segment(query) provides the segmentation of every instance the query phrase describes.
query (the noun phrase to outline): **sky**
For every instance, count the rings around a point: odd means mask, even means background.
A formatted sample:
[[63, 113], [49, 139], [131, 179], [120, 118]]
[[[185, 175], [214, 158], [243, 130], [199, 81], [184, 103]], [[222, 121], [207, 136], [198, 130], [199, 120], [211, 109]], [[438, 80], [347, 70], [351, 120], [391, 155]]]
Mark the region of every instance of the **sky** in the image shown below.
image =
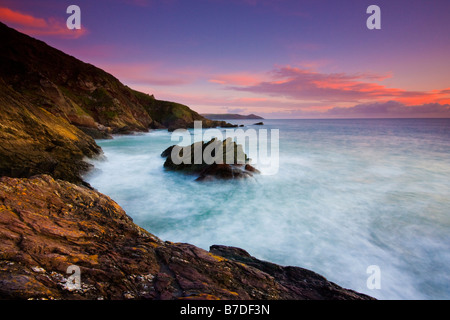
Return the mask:
[[[0, 21], [84, 61], [95, 65], [114, 75], [123, 83], [137, 90], [154, 95], [157, 99], [173, 101], [187, 105], [199, 113], [254, 113], [267, 118], [338, 118], [435, 117], [450, 118], [450, 0], [444, 0], [212, 0], [39, 0], [0, 0]], [[81, 29], [69, 30], [66, 25], [68, 5], [78, 5], [81, 12]], [[367, 13], [367, 8], [374, 4], [380, 8], [381, 29], [369, 29], [366, 23], [373, 13]]]

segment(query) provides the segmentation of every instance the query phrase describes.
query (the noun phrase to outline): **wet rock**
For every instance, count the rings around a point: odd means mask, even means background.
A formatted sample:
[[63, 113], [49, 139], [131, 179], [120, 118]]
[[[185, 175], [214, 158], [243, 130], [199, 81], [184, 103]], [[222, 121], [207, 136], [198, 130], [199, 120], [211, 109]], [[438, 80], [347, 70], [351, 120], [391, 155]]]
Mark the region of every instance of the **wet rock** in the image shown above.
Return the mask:
[[[177, 299], [370, 299], [370, 297], [343, 288], [310, 271], [295, 267], [284, 267], [256, 259], [242, 249], [222, 246], [212, 246], [209, 252], [189, 244], [165, 242], [133, 223], [131, 218], [110, 198], [94, 190], [52, 178], [46, 174], [27, 179], [1, 177], [0, 185], [0, 299]], [[69, 286], [69, 275], [66, 270], [72, 265], [78, 266], [80, 270], [80, 286], [75, 288]]]
[[225, 180], [230, 179], [239, 179], [252, 177], [254, 173], [258, 170], [248, 164], [244, 166], [233, 165], [227, 164], [213, 164], [208, 166], [200, 172], [200, 174], [196, 181], [203, 181], [208, 180], [223, 179]]
[[[190, 146], [182, 147], [174, 145], [169, 147], [161, 153], [161, 156], [166, 158], [164, 166], [167, 170], [180, 171], [191, 174], [198, 174], [197, 181], [203, 181], [219, 179], [223, 180], [247, 178], [261, 172], [249, 164], [250, 160], [244, 152], [242, 146], [233, 141], [229, 138], [223, 141], [214, 138], [207, 142], [202, 141], [191, 144]], [[204, 159], [209, 156], [209, 159]]]
[[365, 299], [371, 299], [371, 298], [351, 290], [345, 289], [329, 281], [322, 276], [312, 271], [300, 267], [282, 266], [269, 262], [260, 260], [252, 256], [247, 252], [240, 248], [217, 245], [210, 246], [210, 252], [217, 255], [255, 268], [271, 276], [281, 287], [283, 299], [327, 300], [342, 300]]

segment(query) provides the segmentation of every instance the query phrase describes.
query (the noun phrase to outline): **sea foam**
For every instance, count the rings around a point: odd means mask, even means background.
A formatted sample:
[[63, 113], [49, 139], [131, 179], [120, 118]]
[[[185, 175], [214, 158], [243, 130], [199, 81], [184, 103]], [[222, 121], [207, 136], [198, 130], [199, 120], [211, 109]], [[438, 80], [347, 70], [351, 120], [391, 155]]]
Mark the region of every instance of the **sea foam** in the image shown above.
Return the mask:
[[[450, 211], [450, 121], [445, 119], [404, 120], [264, 120], [265, 128], [280, 129], [279, 169], [276, 175], [259, 175], [244, 181], [213, 181], [199, 184], [193, 176], [164, 170], [160, 153], [173, 143], [167, 130], [158, 130], [142, 135], [116, 137], [112, 140], [98, 140], [107, 160], [93, 162], [97, 170], [85, 177], [90, 184], [118, 202], [137, 223], [164, 240], [191, 243], [205, 249], [214, 244], [237, 246], [245, 249], [258, 258], [284, 265], [294, 265], [310, 269], [343, 286], [383, 299], [450, 299]], [[369, 289], [367, 268], [372, 265], [380, 266], [381, 289]]]

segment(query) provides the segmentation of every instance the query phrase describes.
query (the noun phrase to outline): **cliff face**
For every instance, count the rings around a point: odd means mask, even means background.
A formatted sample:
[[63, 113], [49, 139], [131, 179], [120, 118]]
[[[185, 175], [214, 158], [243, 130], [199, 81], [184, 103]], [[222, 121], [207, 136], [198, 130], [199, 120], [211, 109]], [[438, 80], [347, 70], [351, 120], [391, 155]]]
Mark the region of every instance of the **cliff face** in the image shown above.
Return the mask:
[[0, 23], [0, 35], [2, 39], [0, 46], [0, 74], [2, 79], [15, 91], [37, 108], [41, 108], [68, 121], [75, 126], [95, 129], [109, 127], [111, 132], [117, 132], [131, 130], [145, 130], [149, 128], [153, 121], [130, 89], [122, 84], [113, 76], [94, 66], [83, 62], [58, 50], [47, 45], [43, 42], [20, 33]]
[[[108, 197], [90, 189], [52, 178], [46, 174], [28, 179], [0, 178], [0, 298], [99, 299], [317, 299], [369, 299], [369, 297], [340, 287], [315, 273], [298, 267], [284, 267], [254, 258], [242, 249], [220, 246], [212, 246], [209, 252], [189, 244], [164, 242], [136, 225], [116, 203]], [[80, 267], [80, 286], [76, 288], [69, 287], [67, 269], [71, 264]]]
[[203, 127], [218, 126], [225, 123], [208, 120], [186, 106], [176, 103], [157, 100], [151, 95], [135, 91], [124, 85], [112, 75], [94, 66], [83, 62], [58, 50], [47, 45], [43, 42], [20, 33], [0, 23], [0, 76], [10, 88], [19, 94], [35, 106], [46, 110], [65, 119], [72, 124], [89, 132], [111, 133], [137, 131], [145, 131], [151, 128], [187, 127], [195, 120], [204, 121]]
[[226, 123], [208, 120], [186, 106], [172, 102], [160, 101], [149, 95], [135, 91], [122, 84], [115, 77], [92, 65], [83, 62], [24, 34], [18, 32], [0, 23], [0, 112], [0, 174], [15, 177], [28, 177], [34, 174], [47, 173], [55, 177], [78, 183], [82, 182], [79, 177], [88, 167], [82, 158], [95, 156], [102, 152], [92, 138], [107, 138], [112, 133], [128, 133], [132, 131], [146, 131], [150, 128], [185, 128], [191, 126], [194, 120], [203, 121], [203, 127], [219, 126]]
[[8, 85], [0, 77], [0, 175], [16, 177], [28, 177], [36, 174], [47, 173], [59, 178], [78, 183], [82, 182], [79, 175], [89, 168], [88, 164], [83, 161], [83, 157], [93, 157], [100, 154], [101, 150], [96, 144], [93, 139], [69, 123], [66, 118], [56, 115], [48, 110], [35, 105]]

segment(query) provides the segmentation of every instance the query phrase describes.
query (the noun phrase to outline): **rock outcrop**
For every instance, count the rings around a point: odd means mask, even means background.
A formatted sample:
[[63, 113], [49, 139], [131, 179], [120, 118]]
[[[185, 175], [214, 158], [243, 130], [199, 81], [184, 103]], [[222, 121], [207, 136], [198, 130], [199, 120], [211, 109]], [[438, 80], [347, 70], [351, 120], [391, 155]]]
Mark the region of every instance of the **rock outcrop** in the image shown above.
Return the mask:
[[23, 96], [18, 93], [8, 85], [0, 77], [0, 175], [15, 177], [29, 177], [36, 174], [46, 173], [58, 178], [77, 183], [82, 183], [80, 175], [91, 167], [84, 161], [85, 157], [94, 157], [101, 154], [101, 150], [92, 138], [88, 136], [71, 124], [64, 118], [33, 104]]
[[40, 41], [18, 32], [0, 23], [0, 125], [0, 175], [15, 177], [29, 177], [33, 175], [46, 173], [58, 178], [77, 183], [82, 183], [80, 175], [90, 167], [83, 159], [98, 156], [102, 152], [93, 139], [109, 138], [112, 133], [129, 133], [135, 131], [147, 131], [152, 128], [167, 128], [171, 130], [193, 126], [193, 121], [202, 121], [203, 127], [226, 126], [226, 122], [208, 120], [186, 106], [177, 103], [157, 100], [154, 96], [136, 91], [124, 85], [112, 75], [90, 64], [85, 63], [54, 48]]
[[223, 141], [214, 138], [207, 142], [202, 141], [194, 143], [189, 146], [181, 147], [176, 145], [172, 145], [162, 152], [161, 156], [166, 158], [164, 165], [165, 169], [173, 171], [179, 171], [190, 174], [198, 174], [197, 181], [221, 179], [225, 180], [247, 178], [260, 173], [256, 168], [249, 164], [250, 160], [244, 152], [242, 146], [233, 141], [229, 138]]
[[[209, 252], [189, 244], [165, 242], [134, 224], [131, 218], [110, 198], [91, 189], [54, 179], [46, 174], [26, 179], [4, 177], [0, 179], [0, 299], [230, 299], [371, 299], [367, 295], [344, 289], [313, 272], [297, 267], [284, 267], [256, 259], [241, 249], [222, 246], [212, 246]], [[70, 265], [78, 266], [80, 279], [79, 286], [69, 286], [70, 276], [67, 272]]]

